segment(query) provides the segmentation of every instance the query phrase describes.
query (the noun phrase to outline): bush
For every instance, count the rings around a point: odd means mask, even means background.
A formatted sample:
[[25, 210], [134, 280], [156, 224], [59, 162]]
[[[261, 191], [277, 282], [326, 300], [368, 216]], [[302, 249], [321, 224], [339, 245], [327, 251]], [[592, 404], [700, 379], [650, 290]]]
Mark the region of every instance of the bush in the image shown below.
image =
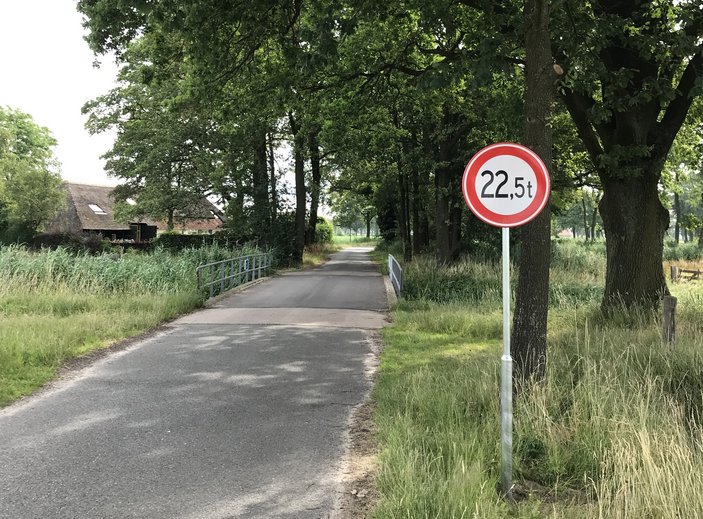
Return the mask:
[[295, 236], [296, 238], [295, 218], [295, 214], [291, 212], [277, 215], [276, 221], [268, 235], [260, 238], [258, 244], [271, 250], [274, 254], [274, 265], [281, 267], [285, 267], [293, 265], [296, 261]]
[[47, 248], [50, 249], [55, 249], [62, 247], [76, 254], [85, 253], [94, 254], [112, 251], [112, 245], [99, 234], [91, 232], [83, 232], [81, 233], [51, 234], [40, 234], [34, 237], [31, 242], [32, 248], [37, 249]]
[[703, 259], [703, 250], [696, 242], [682, 243], [678, 243], [671, 241], [665, 242], [664, 249], [664, 260], [671, 261], [697, 261]]
[[219, 233], [203, 235], [198, 234], [194, 235], [171, 233], [167, 232], [161, 234], [152, 242], [154, 246], [173, 251], [177, 251], [194, 248], [204, 247], [216, 244], [226, 248], [238, 246], [237, 240], [227, 233]]
[[328, 222], [319, 216], [318, 218], [315, 231], [315, 238], [314, 242], [320, 244], [324, 244], [331, 243], [333, 240], [334, 229], [331, 223]]
[[570, 239], [561, 240], [557, 239], [552, 241], [551, 252], [552, 256], [551, 261], [552, 268], [561, 269], [569, 272], [582, 273], [586, 272], [594, 276], [598, 276], [605, 272], [606, 255], [605, 242], [601, 241], [591, 242], [586, 242]]

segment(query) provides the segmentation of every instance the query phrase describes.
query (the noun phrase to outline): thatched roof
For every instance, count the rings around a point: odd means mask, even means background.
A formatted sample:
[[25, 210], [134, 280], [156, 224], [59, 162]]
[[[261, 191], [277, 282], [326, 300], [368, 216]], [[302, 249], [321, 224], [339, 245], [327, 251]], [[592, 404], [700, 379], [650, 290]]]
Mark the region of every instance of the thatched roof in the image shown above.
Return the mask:
[[[92, 231], [96, 232], [123, 231], [130, 231], [130, 223], [144, 223], [166, 229], [166, 223], [147, 218], [127, 223], [116, 222], [114, 218], [115, 201], [112, 195], [113, 187], [68, 183], [64, 185], [67, 192], [67, 206], [49, 226], [49, 232], [69, 232]], [[224, 217], [219, 209], [203, 197], [200, 203], [183, 211], [177, 211], [174, 217], [177, 229], [206, 231], [216, 229], [224, 222]]]
[[[129, 223], [121, 223], [114, 220], [114, 210], [115, 202], [112, 196], [112, 187], [85, 185], [71, 183], [67, 185], [69, 193], [69, 205], [74, 205], [83, 230], [94, 231], [109, 231], [130, 230]], [[143, 219], [142, 221], [132, 223], [146, 223], [151, 226], [156, 224], [148, 219]]]

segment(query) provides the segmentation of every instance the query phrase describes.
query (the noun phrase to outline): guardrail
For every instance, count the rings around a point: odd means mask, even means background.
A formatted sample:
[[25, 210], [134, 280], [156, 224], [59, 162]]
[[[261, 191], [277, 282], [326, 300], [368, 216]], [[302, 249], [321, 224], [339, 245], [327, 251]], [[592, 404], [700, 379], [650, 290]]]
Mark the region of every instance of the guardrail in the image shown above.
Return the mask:
[[263, 254], [247, 255], [198, 266], [196, 270], [197, 289], [208, 287], [209, 297], [211, 298], [230, 289], [260, 278], [272, 267], [273, 259], [273, 253], [261, 253]]
[[402, 268], [397, 260], [393, 256], [389, 254], [388, 257], [388, 264], [389, 276], [394, 288], [396, 295], [400, 296], [402, 291], [403, 285], [403, 273]]

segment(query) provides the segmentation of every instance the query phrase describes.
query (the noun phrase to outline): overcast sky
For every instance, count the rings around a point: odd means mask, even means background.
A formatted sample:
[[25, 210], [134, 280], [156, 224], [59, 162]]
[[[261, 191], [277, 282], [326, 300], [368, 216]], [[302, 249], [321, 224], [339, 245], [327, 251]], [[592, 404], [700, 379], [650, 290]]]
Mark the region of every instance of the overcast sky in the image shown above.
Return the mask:
[[110, 58], [101, 58], [101, 68], [93, 68], [95, 57], [83, 38], [82, 18], [75, 8], [75, 0], [0, 0], [0, 105], [19, 109], [32, 115], [36, 122], [49, 128], [58, 141], [55, 152], [62, 165], [62, 175], [64, 179], [75, 182], [99, 185], [116, 185], [117, 181], [104, 173], [104, 163], [99, 157], [110, 148], [114, 137], [110, 135], [91, 136], [84, 128], [85, 117], [81, 113], [81, 108], [85, 102], [107, 92], [114, 84], [116, 67]]

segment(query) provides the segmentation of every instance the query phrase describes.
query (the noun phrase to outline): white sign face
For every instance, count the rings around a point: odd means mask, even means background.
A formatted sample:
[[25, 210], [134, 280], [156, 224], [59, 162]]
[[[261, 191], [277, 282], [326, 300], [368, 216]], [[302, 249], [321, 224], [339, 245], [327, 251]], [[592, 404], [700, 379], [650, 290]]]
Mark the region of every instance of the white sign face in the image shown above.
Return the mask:
[[494, 226], [506, 228], [520, 226], [530, 221], [540, 213], [546, 204], [550, 191], [550, 180], [548, 171], [537, 154], [527, 147], [512, 143], [497, 143], [484, 148], [474, 155], [466, 166], [462, 183], [464, 197], [469, 208], [479, 219]]
[[502, 155], [490, 159], [484, 164], [475, 179], [475, 189], [483, 205], [492, 212], [502, 215], [510, 215], [522, 212], [532, 203], [536, 194], [536, 188], [537, 182], [535, 174], [526, 161], [514, 156]]

